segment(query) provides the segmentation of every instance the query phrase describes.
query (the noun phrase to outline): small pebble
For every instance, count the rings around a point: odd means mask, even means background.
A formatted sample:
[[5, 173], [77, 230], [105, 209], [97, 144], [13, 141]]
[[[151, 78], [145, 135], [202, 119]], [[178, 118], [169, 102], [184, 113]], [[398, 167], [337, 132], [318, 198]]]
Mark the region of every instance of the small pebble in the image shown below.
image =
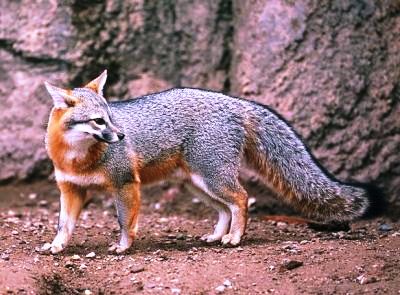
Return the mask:
[[129, 271], [132, 273], [137, 273], [142, 272], [146, 269], [144, 267], [140, 266], [135, 268], [134, 268]]
[[223, 285], [221, 285], [215, 288], [216, 293], [223, 293], [224, 292], [226, 287]]
[[384, 224], [379, 225], [378, 229], [381, 231], [388, 232], [386, 231], [390, 231], [394, 228], [389, 224], [384, 223]]
[[76, 254], [72, 256], [71, 259], [74, 260], [80, 260], [81, 259], [79, 255]]
[[96, 257], [96, 256], [95, 252], [91, 252], [89, 253], [84, 257], [88, 258], [92, 258]]
[[291, 270], [299, 267], [303, 265], [303, 262], [294, 260], [287, 260], [289, 261], [284, 261], [280, 268], [280, 271]]
[[158, 221], [161, 223], [165, 223], [169, 221], [168, 218], [164, 217], [161, 217], [161, 219], [160, 217]]
[[362, 285], [372, 283], [377, 282], [377, 278], [372, 276], [368, 276], [364, 274], [359, 276], [358, 276], [356, 280]]
[[48, 205], [48, 201], [46, 200], [43, 200], [39, 201], [39, 206], [44, 207], [46, 207]]
[[7, 261], [11, 258], [10, 257], [8, 254], [4, 253], [2, 253], [0, 257], [2, 259], [6, 261]]
[[37, 196], [37, 194], [35, 193], [30, 193], [28, 196], [29, 199], [31, 200], [35, 200]]
[[179, 240], [185, 240], [186, 238], [184, 234], [179, 233], [179, 234], [176, 235], [176, 239]]
[[230, 280], [226, 279], [223, 283], [224, 286], [227, 287], [232, 287], [232, 284]]
[[7, 213], [8, 216], [11, 217], [15, 217], [16, 216], [16, 212], [12, 210], [9, 210]]
[[192, 198], [192, 203], [197, 204], [201, 202], [200, 199], [195, 197], [196, 198]]
[[149, 284], [145, 284], [145, 287], [149, 289], [153, 289], [158, 286], [154, 283], [147, 283]]
[[80, 270], [83, 270], [87, 268], [87, 265], [82, 263], [79, 267]]
[[256, 198], [252, 197], [249, 197], [248, 200], [248, 206], [249, 208], [253, 206], [253, 204], [254, 206], [256, 202]]
[[277, 222], [276, 226], [279, 228], [286, 228], [287, 227], [287, 223], [283, 222]]

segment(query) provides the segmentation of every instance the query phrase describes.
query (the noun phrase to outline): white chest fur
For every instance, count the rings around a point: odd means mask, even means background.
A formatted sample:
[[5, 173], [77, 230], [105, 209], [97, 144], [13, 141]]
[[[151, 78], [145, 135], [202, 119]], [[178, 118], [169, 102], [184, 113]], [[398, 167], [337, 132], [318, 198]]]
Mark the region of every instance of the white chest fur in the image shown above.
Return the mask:
[[107, 182], [103, 174], [98, 173], [84, 174], [79, 175], [75, 174], [71, 174], [55, 169], [55, 177], [58, 183], [59, 182], [69, 182], [80, 186], [87, 187], [94, 185], [103, 185]]
[[76, 130], [71, 130], [66, 134], [65, 139], [66, 141], [69, 146], [69, 149], [65, 155], [65, 156], [67, 160], [82, 159], [87, 156], [90, 147], [94, 145], [96, 142], [94, 138], [92, 136], [88, 137], [88, 134], [80, 132]]

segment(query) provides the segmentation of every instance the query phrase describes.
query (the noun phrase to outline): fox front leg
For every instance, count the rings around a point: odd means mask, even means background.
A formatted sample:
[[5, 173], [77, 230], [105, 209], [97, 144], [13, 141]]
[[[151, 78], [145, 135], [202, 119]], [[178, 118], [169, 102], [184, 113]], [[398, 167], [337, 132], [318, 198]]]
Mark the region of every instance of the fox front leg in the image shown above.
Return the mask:
[[54, 254], [59, 252], [63, 250], [67, 245], [72, 235], [75, 225], [83, 206], [86, 199], [86, 190], [80, 187], [70, 183], [63, 182], [58, 184], [59, 188], [61, 192], [60, 199], [60, 209], [59, 216], [58, 229], [57, 234], [52, 243], [47, 243], [43, 245], [42, 250], [49, 251]]
[[140, 187], [138, 183], [131, 183], [126, 185], [119, 191], [115, 202], [117, 211], [118, 221], [120, 225], [121, 231], [121, 236], [119, 244], [115, 244], [111, 246], [108, 250], [111, 252], [121, 253], [130, 248], [137, 233], [138, 227], [138, 216], [140, 205]]

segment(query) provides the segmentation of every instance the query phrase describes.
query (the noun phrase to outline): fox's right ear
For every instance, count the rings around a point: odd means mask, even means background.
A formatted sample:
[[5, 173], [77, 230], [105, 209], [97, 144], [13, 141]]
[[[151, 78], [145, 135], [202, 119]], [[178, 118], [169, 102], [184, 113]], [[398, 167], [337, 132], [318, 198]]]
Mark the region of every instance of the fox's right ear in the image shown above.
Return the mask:
[[86, 88], [88, 88], [94, 91], [98, 94], [102, 96], [103, 96], [103, 89], [107, 79], [107, 70], [104, 70], [101, 75], [84, 86]]
[[56, 87], [52, 85], [47, 82], [44, 82], [46, 88], [53, 100], [54, 106], [56, 108], [65, 108], [72, 107], [76, 105], [78, 101], [78, 99], [69, 94], [69, 91]]

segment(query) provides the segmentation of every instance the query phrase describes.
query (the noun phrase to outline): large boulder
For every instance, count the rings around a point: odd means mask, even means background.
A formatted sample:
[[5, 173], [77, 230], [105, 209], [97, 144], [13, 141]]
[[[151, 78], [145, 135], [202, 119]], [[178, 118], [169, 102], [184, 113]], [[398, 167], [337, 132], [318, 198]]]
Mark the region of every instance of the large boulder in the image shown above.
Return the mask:
[[51, 106], [51, 101], [43, 86], [45, 79], [66, 87], [80, 85], [90, 80], [106, 68], [110, 71], [106, 92], [107, 97], [129, 98], [179, 85], [186, 85], [222, 90], [227, 79], [227, 69], [223, 66], [227, 44], [225, 36], [231, 32], [231, 8], [226, 9], [224, 2], [174, 1], [110, 1], [74, 1], [66, 3], [51, 1], [44, 1], [37, 3], [30, 1], [15, 2], [11, 1], [0, 1], [0, 87], [2, 120], [0, 120], [0, 182], [46, 177], [51, 171], [51, 166], [46, 155], [44, 144], [45, 125]]
[[391, 202], [400, 205], [400, 17], [400, 6], [393, 1], [277, 1], [235, 1], [235, 28], [231, 77], [232, 93], [251, 98], [275, 108], [294, 126], [324, 166], [341, 180], [374, 181], [384, 188]]
[[106, 96], [115, 99], [132, 97], [174, 86], [203, 87], [245, 97], [270, 105], [292, 124], [325, 167], [340, 179], [366, 181], [375, 180], [387, 191], [390, 202], [399, 205], [400, 179], [400, 53], [400, 5], [395, 1], [356, 0], [352, 1], [270, 1], [266, 0], [244, 1], [230, 0], [208, 1], [181, 0], [169, 1], [71, 1], [67, 2], [43, 1], [36, 3], [26, 1], [0, 1], [0, 103], [2, 119], [0, 123], [0, 182], [47, 177], [51, 172], [51, 165], [46, 155], [43, 139], [51, 102], [43, 87], [43, 81], [48, 80], [63, 86], [78, 86], [88, 81], [105, 69], [109, 69], [109, 78], [106, 88]]
[[50, 2], [35, 3], [28, 1], [0, 1], [0, 8], [1, 13], [0, 22], [0, 109], [1, 113], [0, 128], [0, 182], [44, 177], [52, 171], [44, 147], [44, 132], [50, 106], [50, 102], [43, 88], [43, 81], [47, 79], [66, 83], [68, 79], [68, 65], [64, 55], [70, 50], [69, 41], [72, 36], [72, 32], [68, 10], [64, 7], [60, 7]]

